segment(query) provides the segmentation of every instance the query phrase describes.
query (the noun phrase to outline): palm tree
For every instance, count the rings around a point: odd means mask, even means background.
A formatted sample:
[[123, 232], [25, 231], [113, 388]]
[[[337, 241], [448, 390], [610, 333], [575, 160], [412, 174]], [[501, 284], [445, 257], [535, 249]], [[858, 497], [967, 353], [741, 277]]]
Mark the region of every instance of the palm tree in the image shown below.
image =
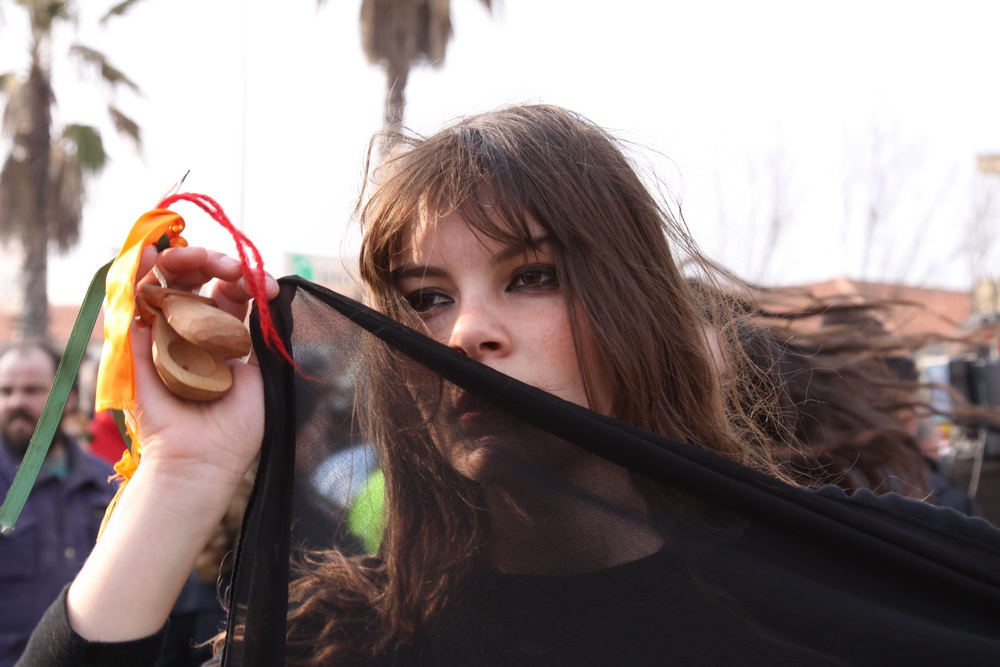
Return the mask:
[[[400, 128], [405, 115], [404, 91], [410, 70], [414, 65], [426, 63], [439, 68], [444, 62], [447, 45], [452, 35], [450, 0], [362, 0], [360, 19], [362, 46], [370, 63], [382, 66], [386, 72], [387, 88], [383, 119], [384, 130], [394, 130]], [[491, 11], [494, 4], [492, 0], [479, 0], [487, 11]], [[326, 0], [318, 0], [320, 5]]]
[[[18, 241], [23, 249], [22, 280], [23, 307], [19, 329], [20, 337], [46, 337], [48, 325], [47, 264], [49, 245], [53, 244], [61, 251], [66, 251], [78, 241], [86, 186], [85, 178], [100, 172], [108, 160], [98, 127], [73, 124], [58, 127], [53, 124], [54, 94], [52, 88], [52, 36], [54, 26], [75, 20], [72, 0], [12, 0], [27, 12], [31, 30], [27, 75], [8, 73], [0, 75], [0, 91], [8, 98], [2, 121], [3, 134], [12, 139], [10, 152], [0, 172], [0, 239]], [[138, 94], [138, 87], [96, 50], [78, 44], [71, 46], [69, 56], [96, 71], [112, 92], [123, 85]], [[117, 132], [132, 140], [137, 148], [141, 145], [139, 127], [111, 102], [107, 109]], [[121, 14], [138, 0], [128, 0], [113, 7], [102, 20]]]

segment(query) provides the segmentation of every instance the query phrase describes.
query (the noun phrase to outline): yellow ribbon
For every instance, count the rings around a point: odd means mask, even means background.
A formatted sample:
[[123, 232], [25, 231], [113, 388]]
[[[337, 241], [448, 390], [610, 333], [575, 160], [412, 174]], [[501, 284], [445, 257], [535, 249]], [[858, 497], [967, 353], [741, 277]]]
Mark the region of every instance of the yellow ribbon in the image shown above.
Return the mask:
[[120, 252], [109, 270], [107, 280], [103, 351], [98, 372], [95, 403], [95, 412], [111, 409], [130, 410], [135, 407], [134, 361], [132, 357], [129, 332], [134, 315], [134, 294], [138, 265], [142, 251], [146, 246], [155, 244], [166, 233], [172, 246], [186, 246], [187, 242], [180, 235], [185, 226], [184, 220], [175, 212], [164, 209], [157, 209], [146, 213], [138, 219], [132, 228]]
[[114, 466], [119, 487], [114, 498], [108, 507], [99, 532], [99, 538], [128, 481], [137, 468], [141, 458], [141, 445], [136, 435], [131, 411], [135, 408], [135, 387], [134, 364], [130, 340], [130, 328], [135, 314], [134, 297], [138, 266], [143, 248], [156, 244], [166, 234], [172, 247], [187, 246], [186, 240], [180, 236], [186, 224], [178, 214], [166, 209], [155, 209], [141, 216], [133, 226], [121, 250], [109, 270], [106, 282], [106, 301], [104, 323], [104, 340], [96, 387], [95, 411], [116, 409], [124, 411], [126, 429], [132, 441], [132, 451], [124, 450], [121, 460]]

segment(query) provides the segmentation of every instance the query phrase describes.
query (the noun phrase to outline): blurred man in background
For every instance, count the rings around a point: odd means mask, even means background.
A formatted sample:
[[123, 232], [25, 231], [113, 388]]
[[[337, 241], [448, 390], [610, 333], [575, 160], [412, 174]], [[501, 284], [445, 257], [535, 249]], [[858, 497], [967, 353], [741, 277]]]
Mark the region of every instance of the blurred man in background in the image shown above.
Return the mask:
[[[6, 534], [0, 533], [0, 667], [12, 666], [23, 651], [29, 635], [45, 610], [76, 574], [92, 548], [106, 507], [114, 494], [114, 487], [107, 481], [113, 470], [108, 464], [88, 454], [60, 428], [56, 432], [47, 457], [14, 529]], [[0, 354], [0, 494], [5, 497], [34, 432], [51, 388], [60, 355], [43, 342], [26, 342], [15, 345]], [[74, 387], [67, 404], [67, 410], [73, 410], [79, 395]]]

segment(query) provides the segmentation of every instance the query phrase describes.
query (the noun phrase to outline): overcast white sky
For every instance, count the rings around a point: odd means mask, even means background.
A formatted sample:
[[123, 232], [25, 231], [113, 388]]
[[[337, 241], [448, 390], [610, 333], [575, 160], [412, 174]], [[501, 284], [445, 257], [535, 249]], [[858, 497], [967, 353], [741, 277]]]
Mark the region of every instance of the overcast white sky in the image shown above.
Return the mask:
[[[778, 284], [844, 276], [968, 288], [974, 260], [998, 266], [990, 239], [977, 241], [978, 255], [961, 251], [980, 187], [993, 181], [975, 173], [975, 156], [1000, 150], [1000, 57], [997, 50], [1000, 4], [991, 0], [945, 2], [856, 0], [827, 3], [780, 0], [651, 1], [503, 0], [491, 17], [475, 0], [453, 0], [454, 37], [443, 69], [418, 69], [407, 84], [408, 123], [425, 132], [456, 116], [513, 102], [549, 102], [571, 107], [623, 136], [663, 153], [657, 165], [682, 202], [686, 221], [704, 249], [748, 278]], [[49, 291], [54, 302], [78, 301], [84, 281], [116, 248], [132, 223], [190, 168], [186, 190], [212, 195], [260, 248], [271, 273], [284, 274], [284, 252], [348, 255], [357, 244], [349, 219], [368, 139], [380, 123], [385, 76], [364, 60], [359, 41], [359, 0], [330, 0], [319, 10], [313, 0], [145, 0], [123, 18], [96, 29], [93, 19], [112, 3], [87, 0], [79, 40], [102, 51], [143, 88], [143, 98], [124, 95], [118, 101], [144, 129], [145, 149], [142, 158], [108, 138], [115, 162], [92, 186], [79, 250], [52, 263]], [[56, 61], [61, 121], [102, 122], [100, 98], [83, 95], [72, 82], [77, 72]], [[27, 41], [19, 10], [9, 4], [0, 31], [0, 71], [12, 70]], [[231, 251], [232, 243], [194, 206], [177, 205], [188, 221], [188, 240]], [[862, 212], [875, 174], [885, 185], [885, 209], [871, 242], [867, 242]], [[786, 226], [774, 240], [767, 235], [769, 212], [778, 202]]]

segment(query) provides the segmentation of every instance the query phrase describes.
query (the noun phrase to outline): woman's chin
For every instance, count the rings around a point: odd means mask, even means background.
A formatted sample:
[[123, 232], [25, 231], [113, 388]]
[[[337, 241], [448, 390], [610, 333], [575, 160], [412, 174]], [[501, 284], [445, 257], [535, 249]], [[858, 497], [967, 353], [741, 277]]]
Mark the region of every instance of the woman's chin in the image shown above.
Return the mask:
[[513, 472], [509, 452], [504, 453], [505, 445], [509, 448], [509, 443], [500, 442], [500, 438], [482, 438], [470, 443], [463, 443], [460, 451], [454, 453], [450, 462], [457, 472], [468, 479], [483, 484], [498, 483], [505, 479], [509, 479]]

